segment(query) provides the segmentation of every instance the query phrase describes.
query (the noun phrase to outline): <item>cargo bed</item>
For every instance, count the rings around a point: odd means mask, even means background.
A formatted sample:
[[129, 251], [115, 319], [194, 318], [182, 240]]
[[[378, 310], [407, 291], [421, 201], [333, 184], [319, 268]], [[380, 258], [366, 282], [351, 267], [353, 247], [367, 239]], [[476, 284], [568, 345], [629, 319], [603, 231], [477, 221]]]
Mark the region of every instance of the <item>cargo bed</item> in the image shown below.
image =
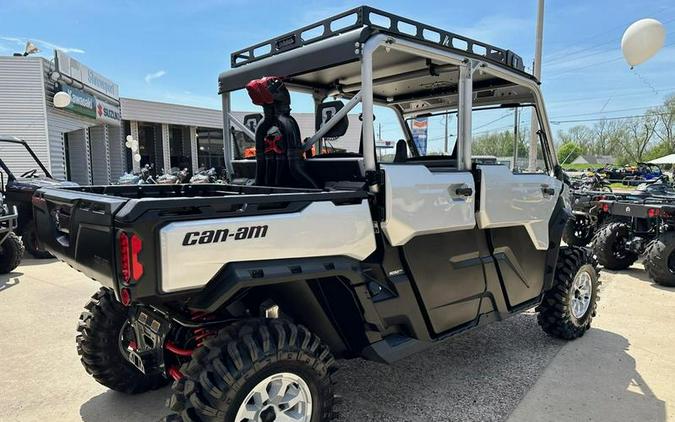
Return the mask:
[[[171, 223], [194, 222], [210, 219], [221, 222], [223, 218], [255, 217], [299, 213], [312, 204], [326, 201], [335, 205], [361, 204], [367, 197], [366, 191], [324, 191], [320, 190], [211, 184], [199, 185], [162, 185], [94, 186], [38, 190], [33, 198], [34, 210], [39, 238], [43, 247], [61, 260], [104, 285], [117, 290], [122, 276], [119, 257], [118, 237], [120, 232], [138, 235], [143, 241], [138, 260], [144, 263], [143, 283], [138, 283], [135, 289], [136, 297], [162, 294], [160, 286], [162, 255], [159, 231]], [[182, 257], [174, 255], [170, 258], [175, 262]]]

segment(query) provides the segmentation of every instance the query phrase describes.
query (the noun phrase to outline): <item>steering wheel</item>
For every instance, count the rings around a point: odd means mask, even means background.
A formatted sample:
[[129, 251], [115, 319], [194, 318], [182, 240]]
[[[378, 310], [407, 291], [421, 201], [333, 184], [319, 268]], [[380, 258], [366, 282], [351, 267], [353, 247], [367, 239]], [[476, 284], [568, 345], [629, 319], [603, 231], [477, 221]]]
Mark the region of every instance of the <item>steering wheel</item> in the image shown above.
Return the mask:
[[32, 178], [37, 176], [35, 175], [38, 170], [39, 169], [31, 169], [27, 171], [20, 175], [21, 178], [22, 177]]

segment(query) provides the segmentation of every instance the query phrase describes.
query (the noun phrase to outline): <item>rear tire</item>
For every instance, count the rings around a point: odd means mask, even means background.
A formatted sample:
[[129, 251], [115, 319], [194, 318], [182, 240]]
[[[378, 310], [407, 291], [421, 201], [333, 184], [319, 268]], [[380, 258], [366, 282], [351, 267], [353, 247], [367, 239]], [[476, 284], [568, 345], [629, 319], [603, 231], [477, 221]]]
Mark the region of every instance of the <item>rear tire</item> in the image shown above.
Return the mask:
[[49, 252], [39, 249], [36, 229], [34, 220], [29, 220], [26, 224], [22, 232], [22, 239], [26, 249], [34, 258], [39, 259], [48, 259], [53, 257]]
[[553, 287], [545, 293], [542, 302], [537, 309], [538, 313], [538, 323], [546, 333], [553, 337], [570, 340], [583, 336], [590, 327], [593, 318], [596, 314], [599, 282], [597, 264], [587, 249], [574, 247], [560, 249]]
[[648, 244], [645, 254], [644, 267], [651, 279], [658, 284], [668, 287], [675, 287], [675, 232], [665, 232], [660, 235], [654, 240]]
[[[284, 320], [247, 320], [224, 329], [214, 337], [206, 340], [203, 346], [193, 353], [191, 362], [182, 365], [181, 372], [184, 376], [173, 384], [173, 394], [168, 404], [171, 410], [177, 413], [167, 417], [167, 421], [191, 421], [228, 422], [240, 419], [245, 408], [252, 407], [259, 418], [261, 413], [279, 412], [296, 411], [310, 417], [311, 422], [323, 422], [331, 419], [334, 400], [331, 378], [335, 362], [327, 346], [321, 343], [320, 339], [303, 327]], [[300, 381], [286, 385], [286, 395], [279, 391], [267, 400], [248, 398], [272, 377], [284, 375], [296, 376]], [[294, 391], [304, 391], [306, 396], [310, 397], [311, 409], [300, 404], [285, 408], [272, 406], [277, 398], [288, 395], [291, 387]]]
[[577, 215], [574, 219], [570, 219], [565, 226], [563, 233], [563, 240], [567, 245], [574, 246], [585, 246], [590, 243], [594, 236], [594, 228], [590, 220], [587, 216]]
[[0, 274], [6, 274], [10, 273], [20, 264], [25, 248], [20, 238], [14, 232], [9, 232], [6, 238], [0, 245]]
[[631, 229], [629, 225], [625, 223], [614, 222], [603, 226], [598, 232], [593, 242], [593, 251], [601, 265], [610, 270], [622, 270], [630, 267], [639, 257], [636, 253], [629, 251], [624, 248], [624, 244], [629, 240]]
[[127, 321], [127, 315], [126, 310], [121, 303], [117, 301], [111, 290], [102, 287], [90, 300], [85, 307], [86, 311], [81, 314], [77, 330], [77, 350], [81, 358], [81, 362], [87, 372], [99, 383], [111, 389], [128, 394], [137, 394], [156, 389], [169, 383], [168, 379], [161, 374], [149, 375], [144, 374], [128, 361], [122, 353], [120, 345], [120, 334]]

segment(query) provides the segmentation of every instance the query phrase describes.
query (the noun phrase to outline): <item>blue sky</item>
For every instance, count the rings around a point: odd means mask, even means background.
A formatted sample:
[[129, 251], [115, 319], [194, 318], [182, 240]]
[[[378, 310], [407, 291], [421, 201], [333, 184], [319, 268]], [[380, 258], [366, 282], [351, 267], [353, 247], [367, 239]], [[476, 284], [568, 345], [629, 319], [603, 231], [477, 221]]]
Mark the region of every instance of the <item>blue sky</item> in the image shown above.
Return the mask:
[[[129, 1], [95, 2], [89, 1], [1, 0], [0, 56], [21, 50], [25, 39], [32, 39], [42, 48], [44, 56], [51, 57], [53, 48], [62, 48], [87, 65], [117, 82], [122, 96], [216, 108], [220, 106], [217, 90], [217, 74], [228, 68], [230, 52], [342, 11], [359, 4], [351, 1], [316, 1], [288, 2], [283, 8], [278, 1], [209, 0], [187, 1]], [[671, 0], [547, 0], [545, 18], [543, 88], [554, 129], [568, 127], [578, 123], [569, 121], [642, 114], [647, 107], [656, 105], [675, 90], [675, 3]], [[480, 2], [395, 0], [391, 1], [371, 1], [370, 5], [518, 52], [529, 65], [533, 60], [536, 0], [485, 0]], [[631, 22], [644, 17], [658, 18], [667, 28], [666, 47], [651, 61], [630, 70], [622, 58], [619, 46], [622, 33]], [[240, 100], [235, 108], [255, 108]]]

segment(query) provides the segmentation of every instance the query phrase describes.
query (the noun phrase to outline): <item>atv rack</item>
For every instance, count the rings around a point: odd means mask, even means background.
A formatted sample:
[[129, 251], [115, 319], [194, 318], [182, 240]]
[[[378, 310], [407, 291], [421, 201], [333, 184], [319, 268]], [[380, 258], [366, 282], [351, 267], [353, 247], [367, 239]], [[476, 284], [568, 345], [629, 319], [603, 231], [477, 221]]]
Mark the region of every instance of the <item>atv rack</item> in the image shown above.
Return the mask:
[[377, 32], [386, 33], [423, 42], [437, 47], [441, 47], [450, 51], [473, 55], [479, 58], [490, 60], [519, 71], [524, 72], [524, 66], [522, 58], [510, 50], [506, 50], [406, 18], [367, 6], [360, 6], [285, 34], [237, 51], [231, 54], [231, 67], [236, 68], [290, 50], [342, 34], [354, 29], [366, 27], [373, 33]]

